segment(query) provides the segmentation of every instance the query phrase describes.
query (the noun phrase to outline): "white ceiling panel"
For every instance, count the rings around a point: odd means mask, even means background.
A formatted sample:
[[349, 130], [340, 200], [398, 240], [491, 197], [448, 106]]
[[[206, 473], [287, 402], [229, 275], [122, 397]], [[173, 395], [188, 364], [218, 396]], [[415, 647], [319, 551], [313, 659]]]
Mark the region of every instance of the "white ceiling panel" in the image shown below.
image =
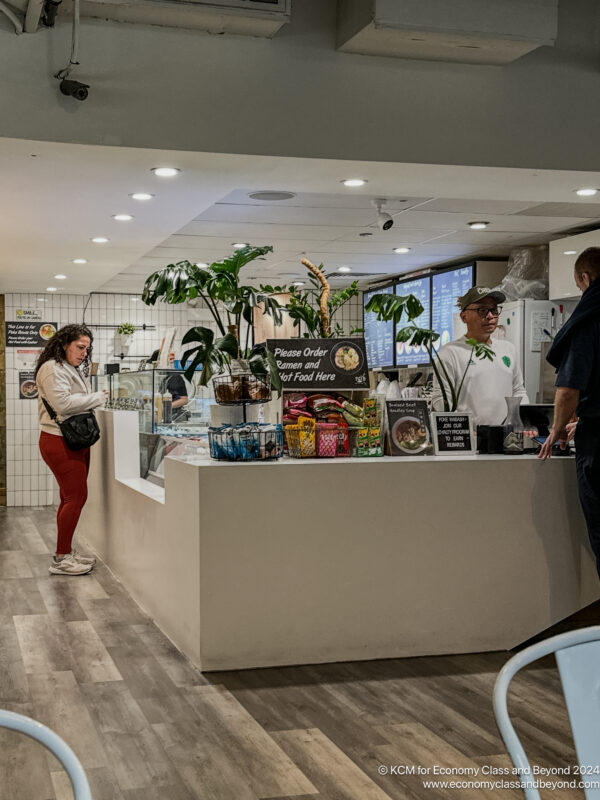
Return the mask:
[[269, 206], [266, 210], [264, 206], [250, 205], [228, 205], [218, 204], [208, 209], [198, 217], [196, 221], [247, 223], [264, 223], [266, 215], [271, 224], [319, 226], [366, 227], [375, 222], [376, 216], [376, 209], [333, 208], [329, 207], [321, 208], [278, 206]]
[[328, 240], [342, 237], [348, 233], [348, 228], [343, 226], [305, 225], [297, 224], [287, 225], [270, 222], [244, 223], [236, 223], [231, 221], [221, 222], [193, 221], [179, 231], [177, 235], [227, 238], [230, 243], [249, 241], [254, 242], [261, 240], [268, 241], [269, 237], [280, 239]]
[[[338, 193], [299, 192], [294, 197], [287, 200], [266, 202], [262, 200], [255, 200], [249, 197], [249, 192], [254, 190], [235, 190], [219, 201], [216, 205], [252, 205], [261, 206], [267, 209], [282, 206], [313, 208], [328, 208], [369, 209], [373, 208], [373, 198], [383, 197], [386, 201], [386, 208], [397, 211], [421, 204], [432, 198], [426, 197], [407, 197], [400, 195], [390, 197], [386, 195], [373, 195], [367, 183], [364, 187], [350, 189], [341, 187]], [[275, 191], [281, 191], [280, 187]]]
[[422, 211], [457, 213], [465, 213], [478, 215], [487, 214], [501, 215], [518, 213], [528, 208], [532, 205], [531, 201], [524, 201], [520, 202], [483, 199], [479, 200], [443, 198], [437, 198], [427, 202], [421, 206]]
[[416, 210], [394, 216], [394, 227], [403, 228], [415, 228], [458, 229], [462, 227], [469, 231], [468, 222], [483, 220], [490, 223], [488, 230], [494, 230], [501, 233], [515, 231], [534, 232], [542, 232], [568, 229], [583, 224], [588, 221], [583, 218], [572, 218], [530, 217], [523, 215], [494, 215], [478, 216], [474, 218], [472, 214], [435, 212]]

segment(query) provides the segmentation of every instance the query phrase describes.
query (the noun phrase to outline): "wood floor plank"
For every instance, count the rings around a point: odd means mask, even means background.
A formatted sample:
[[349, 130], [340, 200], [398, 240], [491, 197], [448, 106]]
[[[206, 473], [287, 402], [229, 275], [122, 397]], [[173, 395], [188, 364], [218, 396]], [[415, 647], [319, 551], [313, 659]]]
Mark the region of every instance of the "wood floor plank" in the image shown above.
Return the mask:
[[70, 654], [66, 641], [64, 627], [51, 619], [46, 615], [34, 615], [18, 616], [13, 617], [26, 674], [40, 673], [46, 675], [52, 672], [70, 670], [72, 663]]
[[14, 551], [0, 551], [0, 579], [9, 579], [13, 580], [33, 577], [33, 573], [25, 553], [19, 549]]
[[12, 616], [17, 615], [44, 614], [48, 612], [42, 596], [39, 591], [36, 579], [32, 578], [23, 578], [19, 580], [0, 579], [0, 606], [4, 611]]
[[[19, 535], [20, 549], [28, 553], [43, 554], [50, 554], [51, 550], [40, 534], [30, 517], [22, 518], [19, 524]], [[54, 552], [54, 546], [51, 551]]]
[[123, 678], [90, 621], [71, 621], [64, 624], [65, 637], [70, 651], [73, 672], [77, 681], [81, 683], [94, 682], [121, 681]]
[[175, 686], [179, 688], [201, 685], [206, 685], [208, 681], [201, 672], [182, 656], [173, 643], [169, 641], [151, 621], [133, 626], [133, 630], [144, 644], [150, 650], [161, 667], [170, 678]]
[[336, 800], [390, 800], [390, 796], [386, 793], [341, 750], [318, 729], [287, 731], [272, 734], [275, 740], [300, 768], [319, 792], [323, 792]]
[[222, 687], [210, 686], [199, 686], [189, 690], [187, 696], [189, 702], [199, 716], [208, 723], [227, 749], [231, 756], [242, 769], [256, 795], [261, 798], [283, 795], [296, 795], [317, 793], [316, 789], [275, 742], [237, 700], [231, 693]]
[[[16, 731], [0, 728], [0, 800], [17, 800], [21, 798], [33, 798], [41, 800], [54, 800], [54, 792], [47, 765], [46, 750], [40, 743]], [[19, 707], [18, 712], [34, 718], [35, 713], [31, 705]], [[17, 711], [16, 707], [9, 709]]]
[[72, 589], [68, 589], [71, 585], [65, 580], [55, 580], [53, 575], [36, 579], [37, 588], [49, 616], [64, 622], [87, 620], [88, 618]]
[[73, 673], [69, 671], [29, 675], [28, 679], [32, 704], [36, 710], [38, 720], [50, 727], [72, 747], [85, 769], [108, 767], [110, 763], [107, 758], [102, 741], [94, 725]]

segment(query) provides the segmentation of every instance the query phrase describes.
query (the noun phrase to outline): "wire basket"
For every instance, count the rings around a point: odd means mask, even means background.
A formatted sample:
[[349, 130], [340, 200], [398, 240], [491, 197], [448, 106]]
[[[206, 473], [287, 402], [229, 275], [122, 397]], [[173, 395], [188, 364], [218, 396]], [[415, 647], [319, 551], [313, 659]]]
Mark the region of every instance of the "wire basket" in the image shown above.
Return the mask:
[[210, 454], [213, 459], [225, 461], [260, 461], [275, 460], [283, 457], [283, 432], [280, 426], [268, 426], [261, 428], [256, 425], [247, 425], [234, 427], [227, 426], [223, 429], [215, 430], [208, 430]]
[[331, 423], [318, 423], [311, 425], [306, 423], [302, 425], [288, 425], [284, 428], [288, 453], [291, 458], [332, 458], [349, 455], [349, 449], [348, 426]]
[[258, 377], [251, 373], [241, 373], [241, 374], [217, 376], [213, 378], [213, 385], [216, 403], [220, 405], [233, 405], [263, 403], [271, 400], [270, 376]]

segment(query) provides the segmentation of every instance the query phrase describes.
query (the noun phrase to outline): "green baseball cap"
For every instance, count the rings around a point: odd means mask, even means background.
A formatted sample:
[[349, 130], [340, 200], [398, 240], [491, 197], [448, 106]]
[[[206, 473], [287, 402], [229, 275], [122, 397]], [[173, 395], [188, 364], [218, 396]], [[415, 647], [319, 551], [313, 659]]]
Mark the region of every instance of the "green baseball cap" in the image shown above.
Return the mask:
[[458, 307], [463, 311], [471, 304], [482, 300], [488, 298], [494, 299], [497, 303], [503, 303], [506, 299], [506, 295], [497, 290], [493, 290], [486, 287], [478, 286], [474, 286], [464, 295], [458, 298], [457, 303]]

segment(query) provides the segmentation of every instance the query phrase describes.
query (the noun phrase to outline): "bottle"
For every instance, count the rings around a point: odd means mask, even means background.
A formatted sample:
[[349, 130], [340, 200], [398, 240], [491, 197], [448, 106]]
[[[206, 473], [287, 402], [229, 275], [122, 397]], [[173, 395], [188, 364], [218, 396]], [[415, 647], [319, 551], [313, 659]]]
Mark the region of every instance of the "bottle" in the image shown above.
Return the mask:
[[162, 394], [163, 415], [163, 419], [164, 423], [172, 423], [172, 394], [167, 390]]
[[155, 397], [155, 420], [156, 424], [161, 424], [163, 421], [163, 399], [160, 393]]

